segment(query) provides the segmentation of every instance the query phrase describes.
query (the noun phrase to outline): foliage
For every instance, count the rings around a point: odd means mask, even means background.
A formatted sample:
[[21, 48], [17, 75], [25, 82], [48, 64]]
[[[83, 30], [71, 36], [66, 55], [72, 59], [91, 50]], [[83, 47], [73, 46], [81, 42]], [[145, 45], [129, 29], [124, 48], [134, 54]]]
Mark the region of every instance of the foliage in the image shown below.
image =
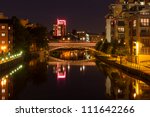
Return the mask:
[[13, 44], [13, 49], [16, 50], [22, 50], [27, 51], [29, 47], [28, 39], [29, 41], [31, 38], [31, 37], [27, 29], [21, 25], [19, 19], [17, 17], [13, 16], [12, 18], [13, 24], [14, 35]]
[[101, 41], [97, 42], [96, 47], [95, 45], [95, 49], [106, 53], [109, 54], [115, 54], [120, 56], [124, 56], [129, 54], [128, 49], [123, 43], [118, 43], [117, 40], [114, 40], [110, 43], [107, 42], [107, 40], [103, 41], [105, 42]]
[[28, 52], [30, 47], [32, 43], [35, 43], [38, 49], [39, 48], [43, 48], [47, 46], [47, 37], [46, 39], [47, 33], [47, 28], [41, 25], [37, 24], [37, 26], [35, 27], [27, 28], [21, 25], [20, 20], [15, 16], [13, 16], [12, 18], [13, 24], [14, 36], [13, 45], [14, 43], [13, 48], [15, 50], [25, 50], [23, 51]]
[[28, 28], [28, 30], [30, 34], [30, 35], [32, 38], [30, 41], [30, 43], [36, 43], [36, 46], [39, 48], [43, 48], [47, 46], [47, 40], [46, 35], [47, 37], [47, 31], [46, 27], [45, 27], [41, 25], [36, 26], [38, 27], [32, 28]]

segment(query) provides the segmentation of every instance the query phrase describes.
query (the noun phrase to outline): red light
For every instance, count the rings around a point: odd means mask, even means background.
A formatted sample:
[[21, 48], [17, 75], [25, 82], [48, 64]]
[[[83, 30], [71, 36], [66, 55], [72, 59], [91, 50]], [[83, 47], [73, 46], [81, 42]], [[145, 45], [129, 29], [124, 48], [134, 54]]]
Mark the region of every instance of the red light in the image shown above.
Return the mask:
[[57, 72], [57, 76], [58, 80], [60, 78], [66, 78], [66, 71], [62, 72]]
[[57, 64], [57, 68], [56, 66], [57, 72], [57, 76], [58, 80], [60, 78], [66, 78], [66, 71], [65, 67], [60, 66], [62, 65]]
[[66, 25], [66, 20], [61, 20], [57, 19], [57, 25]]

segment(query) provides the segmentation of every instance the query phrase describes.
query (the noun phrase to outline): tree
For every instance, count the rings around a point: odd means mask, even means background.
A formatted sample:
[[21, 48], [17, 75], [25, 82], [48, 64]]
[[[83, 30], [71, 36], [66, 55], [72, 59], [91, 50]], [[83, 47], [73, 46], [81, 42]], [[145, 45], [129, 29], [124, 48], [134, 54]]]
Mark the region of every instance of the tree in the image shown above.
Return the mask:
[[13, 25], [14, 35], [13, 44], [13, 48], [15, 51], [20, 50], [28, 51], [29, 45], [29, 41], [27, 41], [31, 39], [31, 37], [27, 29], [21, 25], [19, 19], [15, 16], [13, 16], [12, 19]]
[[38, 24], [37, 27], [33, 28], [28, 28], [28, 32], [29, 31], [32, 38], [30, 41], [30, 43], [35, 43], [38, 48], [42, 48], [46, 47], [48, 42], [46, 36], [47, 38], [47, 28], [43, 26]]

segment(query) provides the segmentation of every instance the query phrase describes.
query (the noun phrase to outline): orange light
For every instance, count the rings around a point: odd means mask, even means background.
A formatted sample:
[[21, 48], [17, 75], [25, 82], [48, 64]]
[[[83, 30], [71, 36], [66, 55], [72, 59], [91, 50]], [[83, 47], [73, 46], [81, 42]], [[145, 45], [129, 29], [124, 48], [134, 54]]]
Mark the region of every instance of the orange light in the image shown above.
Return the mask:
[[1, 50], [5, 50], [6, 48], [6, 46], [1, 46]]

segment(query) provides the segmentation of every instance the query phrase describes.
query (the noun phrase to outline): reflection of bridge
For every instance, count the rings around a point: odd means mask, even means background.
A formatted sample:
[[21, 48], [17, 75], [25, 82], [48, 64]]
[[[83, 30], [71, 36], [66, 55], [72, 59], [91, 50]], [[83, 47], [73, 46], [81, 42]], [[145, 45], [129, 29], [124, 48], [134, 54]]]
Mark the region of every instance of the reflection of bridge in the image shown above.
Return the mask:
[[70, 61], [58, 59], [53, 57], [49, 57], [49, 61], [47, 63], [50, 65], [57, 65], [58, 63], [62, 65], [80, 65], [91, 66], [95, 66], [95, 64], [94, 60], [84, 60], [74, 61]]
[[72, 65], [77, 66], [75, 65], [79, 66], [83, 66], [81, 65], [88, 66], [95, 66], [96, 65], [95, 62], [78, 62], [80, 61], [77, 62], [73, 61], [75, 62], [71, 61], [67, 62], [68, 61], [64, 62], [60, 62], [54, 61], [53, 62], [49, 61], [48, 64], [51, 65], [58, 65], [56, 64], [65, 65]]
[[95, 47], [96, 43], [97, 42], [51, 42], [47, 45], [49, 45], [49, 49], [50, 51], [55, 50], [61, 48], [91, 48]]

